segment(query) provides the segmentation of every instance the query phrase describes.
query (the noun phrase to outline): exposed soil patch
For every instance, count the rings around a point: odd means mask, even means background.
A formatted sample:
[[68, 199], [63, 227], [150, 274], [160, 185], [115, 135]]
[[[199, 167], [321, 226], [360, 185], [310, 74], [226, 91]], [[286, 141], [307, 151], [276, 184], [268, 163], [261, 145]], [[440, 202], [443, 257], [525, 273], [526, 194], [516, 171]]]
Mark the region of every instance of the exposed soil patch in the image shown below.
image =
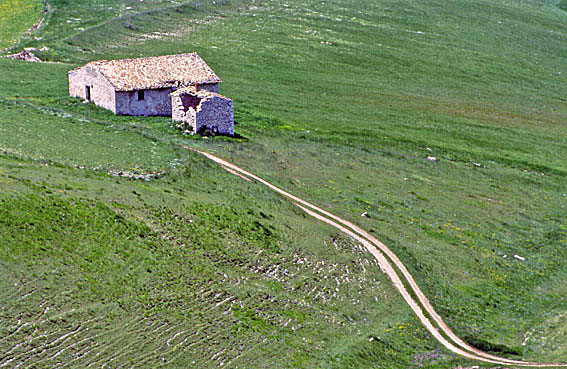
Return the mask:
[[[49, 3], [46, 3], [46, 8], [42, 11], [41, 16], [38, 22], [28, 29], [25, 34], [29, 35], [40, 29], [44, 24], [45, 20], [45, 15], [49, 12], [51, 11], [51, 7]], [[42, 61], [38, 59], [39, 60], [27, 60], [30, 61]], [[22, 60], [26, 60], [24, 59], [19, 59]]]
[[51, 9], [51, 7], [49, 3], [46, 3], [46, 7], [42, 13], [42, 15], [39, 21], [30, 28], [29, 31], [30, 33], [36, 31], [41, 28], [44, 22], [45, 18], [45, 14], [49, 12]]

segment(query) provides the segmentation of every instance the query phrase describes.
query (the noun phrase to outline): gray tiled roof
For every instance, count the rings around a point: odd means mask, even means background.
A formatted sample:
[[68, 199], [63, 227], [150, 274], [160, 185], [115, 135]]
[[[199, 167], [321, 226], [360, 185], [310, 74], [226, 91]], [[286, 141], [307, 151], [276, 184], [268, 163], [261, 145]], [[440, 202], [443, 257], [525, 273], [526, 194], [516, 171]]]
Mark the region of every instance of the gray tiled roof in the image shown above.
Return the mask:
[[128, 91], [146, 89], [189, 86], [197, 84], [220, 83], [220, 79], [201, 57], [195, 53], [182, 54], [119, 60], [101, 60], [88, 63], [85, 67], [92, 67], [103, 75], [117, 91]]

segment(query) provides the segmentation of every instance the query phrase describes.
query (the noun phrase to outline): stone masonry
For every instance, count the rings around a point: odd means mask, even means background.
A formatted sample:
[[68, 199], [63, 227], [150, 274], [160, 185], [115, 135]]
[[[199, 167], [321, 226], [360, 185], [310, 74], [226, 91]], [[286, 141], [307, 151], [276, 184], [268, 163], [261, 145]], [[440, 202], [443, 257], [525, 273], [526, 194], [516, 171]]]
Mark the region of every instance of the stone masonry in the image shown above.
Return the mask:
[[85, 67], [73, 70], [69, 72], [69, 92], [71, 96], [79, 97], [86, 101], [92, 101], [97, 105], [110, 110], [116, 113], [116, 102], [115, 89], [105, 77], [95, 69], [87, 65]]
[[230, 135], [234, 136], [233, 100], [221, 95], [217, 92], [201, 89], [197, 86], [192, 86], [175, 91], [171, 95], [172, 118], [176, 127], [186, 133], [194, 134], [197, 133], [204, 133]]
[[199, 86], [200, 89], [218, 93], [218, 84], [222, 81], [197, 53], [184, 54], [120, 60], [103, 60], [91, 62], [82, 67], [69, 71], [69, 92], [71, 96], [79, 97], [121, 115], [148, 115], [171, 116], [172, 112], [170, 94], [177, 89], [192, 86]]
[[[116, 109], [115, 113], [123, 115], [163, 116], [171, 116], [171, 100], [169, 96], [173, 89], [171, 88], [163, 88], [161, 89], [152, 89], [120, 92], [116, 92]], [[143, 99], [140, 99], [140, 91], [143, 91]]]

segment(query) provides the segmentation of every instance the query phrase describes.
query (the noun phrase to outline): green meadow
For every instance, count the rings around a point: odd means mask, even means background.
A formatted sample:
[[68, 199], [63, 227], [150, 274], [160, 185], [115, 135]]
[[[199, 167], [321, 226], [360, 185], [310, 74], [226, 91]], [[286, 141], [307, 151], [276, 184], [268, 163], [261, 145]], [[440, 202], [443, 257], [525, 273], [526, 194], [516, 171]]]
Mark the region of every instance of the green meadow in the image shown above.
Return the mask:
[[[0, 59], [0, 350], [1, 367], [114, 367], [449, 368], [479, 364], [454, 356], [429, 336], [374, 260], [359, 243], [306, 216], [297, 207], [260, 185], [242, 180], [183, 147], [188, 146], [212, 152], [372, 232], [401, 258], [438, 311], [455, 332], [475, 347], [512, 358], [546, 362], [567, 362], [567, 8], [563, 0], [382, 1], [242, 0], [208, 1], [52, 0], [42, 28], [30, 34], [25, 31], [40, 19], [43, 3], [24, 16], [15, 13], [16, 1], [0, 1], [0, 32], [4, 54], [33, 46], [46, 64]], [[172, 54], [197, 51], [223, 80], [220, 92], [234, 99], [237, 138], [185, 136], [173, 129], [169, 118], [119, 116], [68, 96], [67, 71], [92, 60]]]
[[0, 3], [0, 49], [6, 49], [17, 44], [23, 33], [30, 30], [33, 26], [39, 22], [40, 16], [44, 4], [39, 0], [2, 0]]

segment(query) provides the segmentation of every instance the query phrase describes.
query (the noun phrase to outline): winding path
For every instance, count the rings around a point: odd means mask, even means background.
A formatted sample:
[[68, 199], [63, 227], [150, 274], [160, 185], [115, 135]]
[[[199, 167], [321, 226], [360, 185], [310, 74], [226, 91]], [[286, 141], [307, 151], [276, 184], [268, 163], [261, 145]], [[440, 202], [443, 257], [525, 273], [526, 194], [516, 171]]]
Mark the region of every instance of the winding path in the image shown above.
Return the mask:
[[194, 149], [185, 145], [184, 148], [194, 151], [221, 165], [226, 170], [244, 179], [257, 181], [290, 200], [307, 214], [336, 228], [362, 243], [377, 260], [381, 268], [388, 276], [423, 325], [439, 342], [449, 350], [466, 358], [494, 364], [538, 368], [545, 367], [554, 368], [567, 367], [567, 364], [557, 363], [539, 363], [514, 360], [489, 354], [471, 346], [455, 334], [434, 309], [402, 262], [386, 245], [358, 226], [285, 191], [257, 176], [212, 154]]

